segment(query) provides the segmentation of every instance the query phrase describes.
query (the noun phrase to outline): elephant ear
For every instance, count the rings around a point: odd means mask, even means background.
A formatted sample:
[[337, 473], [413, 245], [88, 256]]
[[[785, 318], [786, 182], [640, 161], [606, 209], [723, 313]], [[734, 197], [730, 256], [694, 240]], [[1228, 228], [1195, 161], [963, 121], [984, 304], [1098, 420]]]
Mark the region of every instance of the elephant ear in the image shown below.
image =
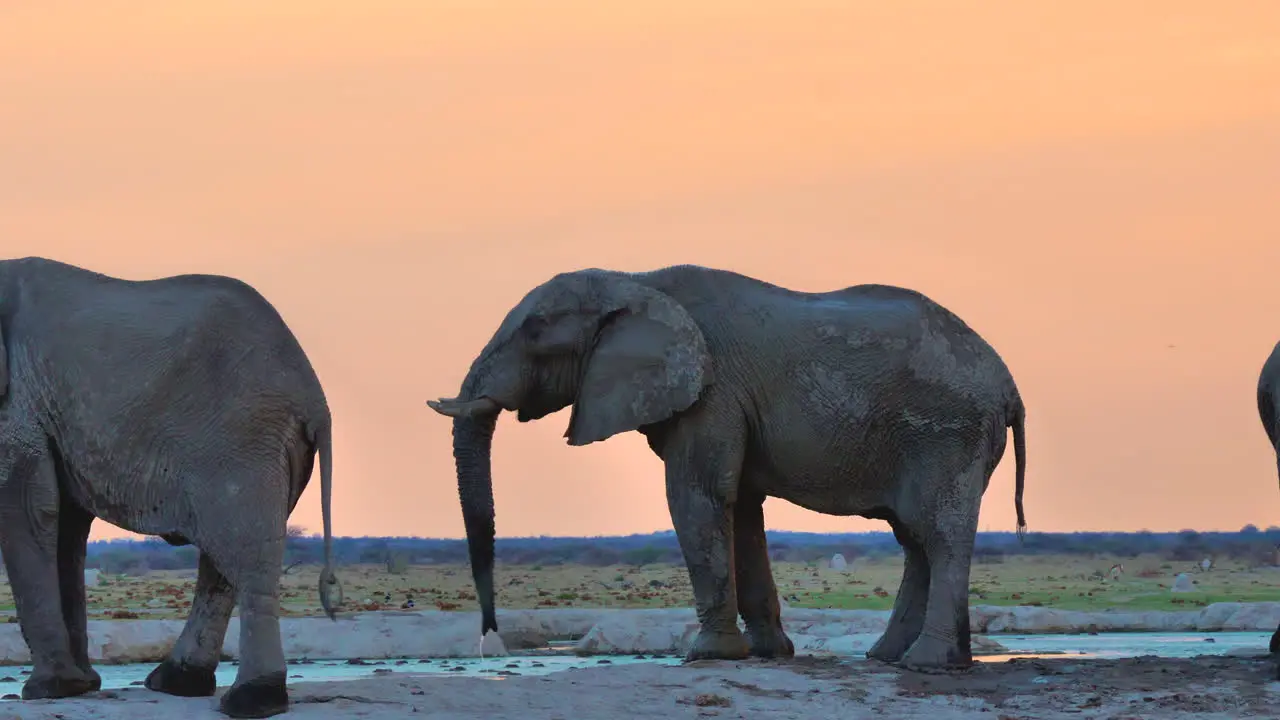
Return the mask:
[[685, 309], [670, 296], [630, 281], [623, 281], [626, 286], [622, 293], [626, 300], [619, 308], [607, 313], [595, 336], [566, 433], [569, 445], [581, 446], [666, 419], [690, 407], [710, 380], [711, 362], [703, 333]]

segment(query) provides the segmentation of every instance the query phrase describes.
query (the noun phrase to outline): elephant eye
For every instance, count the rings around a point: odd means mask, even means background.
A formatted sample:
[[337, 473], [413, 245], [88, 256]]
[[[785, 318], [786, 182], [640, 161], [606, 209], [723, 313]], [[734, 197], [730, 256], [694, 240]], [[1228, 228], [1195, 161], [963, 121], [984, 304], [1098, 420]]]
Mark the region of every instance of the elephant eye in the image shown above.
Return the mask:
[[524, 324], [524, 330], [529, 340], [536, 342], [546, 331], [550, 327], [551, 323], [545, 316], [535, 315], [527, 318]]

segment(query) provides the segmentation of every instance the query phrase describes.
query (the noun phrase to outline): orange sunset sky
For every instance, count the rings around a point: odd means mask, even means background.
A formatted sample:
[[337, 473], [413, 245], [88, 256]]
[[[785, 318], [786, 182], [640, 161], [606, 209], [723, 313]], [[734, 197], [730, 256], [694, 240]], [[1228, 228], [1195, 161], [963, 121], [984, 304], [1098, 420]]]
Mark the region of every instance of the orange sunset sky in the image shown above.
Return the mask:
[[[0, 3], [0, 256], [43, 255], [134, 279], [197, 271], [231, 274], [258, 286], [290, 322], [324, 381], [336, 421], [335, 531], [339, 534], [462, 536], [447, 421], [423, 402], [456, 392], [470, 362], [514, 301], [556, 272], [589, 266], [641, 271], [679, 262], [719, 266], [806, 291], [877, 281], [917, 288], [957, 312], [995, 346], [1012, 369], [1028, 407], [1027, 517], [1032, 531], [1224, 529], [1280, 523], [1276, 462], [1255, 413], [1257, 373], [1280, 333], [1280, 2], [1183, 0], [1040, 2], [880, 1], [328, 0], [45, 0]], [[563, 442], [568, 410], [529, 425], [504, 416], [494, 442], [498, 534], [616, 534], [670, 528], [659, 462], [636, 432], [577, 449]], [[770, 528], [824, 531], [888, 529], [882, 522], [824, 516], [772, 499], [765, 510]], [[983, 529], [1013, 529], [1011, 447], [986, 493]], [[302, 499], [293, 522], [320, 529], [318, 476]], [[95, 537], [124, 535], [98, 522]]]

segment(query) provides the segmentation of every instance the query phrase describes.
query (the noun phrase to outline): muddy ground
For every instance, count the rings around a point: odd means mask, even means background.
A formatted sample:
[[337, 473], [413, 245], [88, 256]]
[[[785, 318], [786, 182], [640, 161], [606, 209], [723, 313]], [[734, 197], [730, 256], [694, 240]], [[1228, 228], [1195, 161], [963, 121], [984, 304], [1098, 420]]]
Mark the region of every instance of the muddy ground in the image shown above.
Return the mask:
[[[786, 662], [704, 662], [672, 667], [651, 665], [601, 666], [538, 677], [459, 678], [393, 673], [366, 680], [291, 684], [293, 706], [285, 719], [364, 718], [371, 720], [422, 717], [444, 720], [615, 720], [619, 718], [756, 718], [817, 720], [823, 718], [977, 719], [1006, 720], [1069, 718], [1147, 719], [1280, 717], [1280, 687], [1272, 661], [1258, 658], [1204, 657], [1193, 659], [1138, 658], [1118, 660], [1028, 659], [978, 664], [963, 673], [915, 674], [873, 662], [809, 658]], [[215, 699], [178, 699], [132, 687], [73, 700], [0, 703], [0, 718], [109, 720], [218, 719]]]

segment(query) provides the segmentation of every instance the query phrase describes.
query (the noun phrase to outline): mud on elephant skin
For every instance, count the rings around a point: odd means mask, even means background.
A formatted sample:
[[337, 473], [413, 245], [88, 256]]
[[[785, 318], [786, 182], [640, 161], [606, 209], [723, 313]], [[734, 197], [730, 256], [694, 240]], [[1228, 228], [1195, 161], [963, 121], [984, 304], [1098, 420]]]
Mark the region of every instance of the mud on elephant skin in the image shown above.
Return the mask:
[[304, 490], [319, 455], [325, 549], [319, 596], [333, 618], [329, 593], [336, 585], [331, 563], [331, 417], [321, 385], [302, 348], [273, 307], [246, 283], [220, 276], [190, 275], [146, 281], [126, 281], [42, 258], [0, 261], [0, 545], [12, 584], [21, 632], [31, 650], [34, 669], [21, 691], [26, 699], [74, 696], [98, 689], [102, 682], [89, 663], [83, 570], [90, 525], [97, 517], [136, 533], [158, 536], [175, 545], [195, 545], [200, 551], [198, 577], [190, 615], [168, 658], [147, 678], [146, 687], [175, 695], [214, 695], [214, 677], [233, 606], [239, 604], [241, 661], [235, 682], [221, 698], [221, 710], [233, 717], [267, 717], [288, 709], [277, 595], [287, 518]]
[[686, 265], [635, 274], [595, 269], [563, 273], [528, 292], [506, 317], [470, 367], [457, 397], [427, 403], [452, 420], [457, 479], [484, 632], [496, 629], [493, 586], [494, 514], [490, 454], [498, 414], [511, 409], [523, 423], [573, 405], [566, 435], [569, 445], [584, 445], [636, 429], [664, 463], [669, 509], [692, 583], [701, 629], [688, 658], [789, 657], [795, 652], [783, 628], [767, 551], [762, 503], [774, 496], [818, 512], [886, 519], [906, 552], [905, 573], [889, 627], [870, 655], [919, 669], [969, 665], [968, 577], [981, 497], [1006, 447], [1006, 430], [1012, 426], [1016, 461], [1015, 504], [1020, 535], [1025, 528], [1022, 504], [1025, 469], [1024, 406], [1011, 375], [996, 351], [955, 315], [918, 292], [884, 285], [861, 285], [824, 293], [797, 292], [732, 272]]

